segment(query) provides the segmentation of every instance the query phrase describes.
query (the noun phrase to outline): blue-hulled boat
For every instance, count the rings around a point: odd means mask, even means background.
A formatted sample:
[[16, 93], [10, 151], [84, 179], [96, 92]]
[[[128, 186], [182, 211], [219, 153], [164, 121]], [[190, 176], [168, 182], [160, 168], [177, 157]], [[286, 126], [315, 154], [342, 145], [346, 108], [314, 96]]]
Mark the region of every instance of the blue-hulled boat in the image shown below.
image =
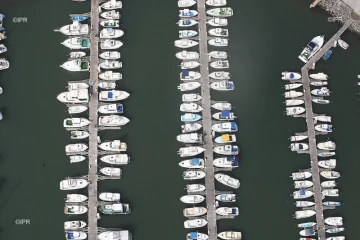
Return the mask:
[[181, 116], [181, 121], [184, 122], [192, 122], [197, 121], [201, 119], [201, 116], [197, 114], [187, 113]]
[[341, 202], [334, 202], [328, 201], [330, 202], [323, 202], [323, 205], [326, 206], [341, 206]]
[[326, 60], [331, 56], [332, 52], [332, 50], [328, 50], [322, 57], [325, 61]]
[[233, 168], [238, 167], [239, 161], [238, 157], [236, 156], [227, 156], [223, 157], [214, 159], [213, 164], [216, 167], [220, 167]]
[[210, 237], [207, 235], [202, 233], [196, 232], [191, 232], [189, 233], [188, 233], [186, 238], [188, 239], [186, 240], [206, 240]]
[[182, 9], [184, 10], [179, 10], [179, 17], [193, 17], [199, 14], [198, 13], [196, 10]]
[[73, 22], [78, 21], [76, 22], [81, 22], [86, 20], [90, 18], [88, 16], [80, 15], [74, 15], [76, 16], [72, 16], [72, 18], [71, 18]]

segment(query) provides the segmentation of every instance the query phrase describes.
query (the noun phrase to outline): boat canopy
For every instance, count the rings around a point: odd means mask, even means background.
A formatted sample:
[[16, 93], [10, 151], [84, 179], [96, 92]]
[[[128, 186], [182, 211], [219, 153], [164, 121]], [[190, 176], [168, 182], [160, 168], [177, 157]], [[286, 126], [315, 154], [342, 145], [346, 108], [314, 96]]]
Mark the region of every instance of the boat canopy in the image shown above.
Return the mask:
[[301, 189], [303, 190], [299, 190], [299, 193], [302, 197], [302, 195], [306, 195], [305, 190]]
[[184, 77], [189, 76], [189, 71], [182, 71], [182, 76]]
[[199, 165], [200, 163], [200, 159], [198, 158], [192, 158], [191, 160], [191, 164], [194, 165]]
[[237, 126], [235, 122], [231, 122], [230, 125], [231, 123], [231, 130], [236, 130], [237, 128]]
[[230, 117], [230, 111], [228, 110], [224, 110], [222, 111], [221, 112], [221, 113], [219, 117], [221, 119], [229, 119]]
[[315, 44], [317, 43], [311, 41], [308, 45], [308, 47], [311, 51], [312, 50], [319, 45]]
[[113, 92], [109, 91], [111, 92], [108, 92], [108, 96], [109, 100], [111, 98], [113, 98]]
[[238, 210], [236, 208], [232, 208], [232, 209], [231, 213], [234, 214], [238, 213], [237, 212], [236, 210]]
[[197, 239], [198, 238], [197, 235], [198, 235], [197, 232], [190, 232], [190, 234], [189, 234], [191, 239]]
[[191, 21], [189, 20], [184, 20], [183, 23], [185, 25], [190, 25], [191, 23]]
[[225, 143], [226, 142], [230, 141], [230, 135], [229, 134], [226, 134], [222, 135], [222, 139]]

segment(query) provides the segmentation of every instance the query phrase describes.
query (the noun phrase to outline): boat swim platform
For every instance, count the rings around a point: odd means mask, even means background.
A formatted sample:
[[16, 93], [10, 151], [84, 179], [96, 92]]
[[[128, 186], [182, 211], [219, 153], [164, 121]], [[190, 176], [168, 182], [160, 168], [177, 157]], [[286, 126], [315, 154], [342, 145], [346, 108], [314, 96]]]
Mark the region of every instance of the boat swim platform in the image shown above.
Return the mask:
[[313, 188], [315, 203], [316, 218], [318, 234], [318, 240], [326, 240], [325, 225], [323, 212], [324, 208], [322, 204], [322, 191], [319, 171], [318, 161], [315, 129], [314, 116], [312, 104], [312, 98], [310, 85], [309, 70], [314, 69], [317, 61], [321, 59], [324, 54], [331, 48], [334, 46], [335, 41], [337, 41], [340, 37], [353, 22], [353, 19], [349, 19], [329, 41], [301, 68], [302, 80], [303, 84], [304, 94], [306, 113], [305, 113], [309, 139], [309, 147], [311, 168], [313, 184]]

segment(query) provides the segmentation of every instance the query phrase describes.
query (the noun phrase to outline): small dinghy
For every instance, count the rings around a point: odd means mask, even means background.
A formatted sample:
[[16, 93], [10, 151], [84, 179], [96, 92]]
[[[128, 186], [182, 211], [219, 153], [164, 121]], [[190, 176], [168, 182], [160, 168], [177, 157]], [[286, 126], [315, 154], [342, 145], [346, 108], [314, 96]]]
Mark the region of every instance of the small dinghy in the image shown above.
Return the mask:
[[[219, 37], [229, 37], [229, 31], [228, 29], [218, 28], [214, 28], [216, 29], [211, 29], [208, 31], [209, 35]], [[210, 42], [209, 43], [210, 45]]]
[[103, 40], [98, 41], [100, 42], [100, 49], [103, 50], [117, 49], [121, 47], [122, 45], [123, 47], [123, 42], [119, 40], [107, 39]]
[[198, 88], [202, 85], [201, 84], [200, 82], [187, 82], [185, 83], [181, 83], [178, 87], [177, 86], [178, 90], [183, 91], [190, 91]]
[[75, 52], [70, 52], [69, 57], [71, 59], [76, 59], [86, 56], [86, 53], [84, 52], [79, 51]]
[[238, 167], [239, 163], [239, 160], [237, 156], [225, 156], [227, 157], [218, 158], [214, 159], [213, 164], [216, 167], [218, 167], [223, 168], [221, 167], [228, 168], [233, 168]]
[[320, 99], [313, 99], [311, 100], [315, 103], [322, 104], [329, 104], [330, 102], [330, 100]]
[[118, 20], [104, 20], [100, 21], [100, 26], [107, 28], [116, 28], [120, 26], [120, 21]]
[[196, 61], [184, 61], [186, 62], [182, 62], [180, 66], [181, 66], [181, 69], [192, 69], [200, 66], [200, 63]]
[[328, 85], [328, 82], [324, 81], [314, 81], [310, 82], [310, 85], [315, 86], [324, 86]]
[[307, 228], [315, 226], [317, 224], [314, 222], [305, 222], [307, 223], [303, 223], [297, 224], [297, 227], [302, 228]]
[[201, 129], [202, 127], [203, 126], [199, 123], [187, 123], [183, 125], [181, 125], [182, 133], [188, 133], [197, 131]]
[[179, 142], [188, 143], [201, 143], [202, 141], [202, 134], [194, 133], [190, 133], [186, 134], [181, 134], [176, 137], [176, 138]]
[[[90, 69], [90, 65], [88, 60], [74, 59], [75, 60], [70, 60], [66, 62], [59, 66], [66, 70], [74, 72], [81, 71], [87, 71]], [[1, 69], [1, 63], [0, 65], [0, 71]], [[1, 58], [0, 60], [1, 62]]]
[[100, 160], [103, 162], [114, 165], [125, 165], [129, 163], [130, 162], [130, 158], [128, 154], [114, 154], [112, 155], [106, 155], [101, 157]]
[[328, 157], [333, 156], [337, 153], [334, 152], [324, 151], [320, 152], [319, 152], [316, 154], [320, 157]]
[[329, 141], [326, 142], [318, 143], [317, 146], [318, 149], [325, 150], [334, 150], [336, 149], [336, 145], [335, 142]]
[[88, 148], [89, 147], [85, 144], [68, 144], [70, 145], [66, 145], [65, 149], [66, 153], [74, 153], [83, 152], [87, 150]]
[[85, 89], [89, 88], [89, 84], [85, 83], [78, 83], [68, 82], [68, 89], [71, 90]]
[[236, 118], [234, 113], [229, 111], [230, 110], [223, 110], [223, 111], [215, 113], [214, 115], [213, 113], [213, 118], [217, 120], [224, 121], [224, 120], [226, 121], [230, 120], [230, 121], [235, 119]]
[[110, 127], [121, 126], [125, 125], [131, 121], [127, 118], [123, 116], [113, 115], [109, 115], [111, 116], [100, 116], [98, 121], [98, 125], [101, 126]]
[[329, 122], [331, 122], [331, 117], [329, 116], [317, 116], [313, 117], [314, 119], [314, 121]]
[[184, 147], [179, 149], [178, 153], [180, 156], [181, 157], [189, 157], [198, 155], [205, 151], [205, 148], [201, 147], [191, 146], [189, 147]]
[[202, 233], [196, 232], [191, 232], [186, 235], [186, 240], [206, 240], [210, 237], [207, 235]]
[[115, 60], [120, 58], [121, 56], [120, 52], [116, 51], [104, 51], [106, 52], [102, 52], [99, 56], [101, 58], [109, 60]]
[[100, 67], [104, 69], [117, 69], [122, 68], [122, 62], [115, 60], [106, 60], [103, 62], [99, 63], [99, 67]]
[[320, 88], [322, 89], [315, 89], [311, 91], [312, 94], [316, 96], [330, 96], [330, 90], [328, 88], [324, 87]]
[[239, 129], [238, 128], [235, 122], [225, 122], [223, 123], [219, 123], [212, 125], [211, 130], [216, 132], [223, 133], [228, 133], [235, 132]]
[[86, 106], [72, 106], [68, 107], [68, 113], [71, 114], [78, 114], [86, 111], [87, 109], [88, 111], [88, 107]]
[[213, 149], [214, 152], [218, 154], [227, 155], [238, 155], [239, 151], [239, 150], [238, 146], [234, 145], [223, 145], [221, 146], [215, 146]]
[[88, 119], [82, 118], [65, 118], [63, 122], [63, 126], [66, 128], [79, 128], [84, 127], [90, 124], [90, 121]]
[[110, 81], [114, 81], [121, 80], [122, 78], [122, 74], [117, 72], [110, 71], [106, 71], [104, 72], [99, 74], [99, 78], [103, 80]]
[[300, 211], [296, 211], [295, 213], [295, 216], [293, 216], [297, 219], [309, 218], [310, 217], [315, 215], [316, 213], [315, 211], [311, 210], [304, 210]]
[[224, 81], [215, 82], [211, 83], [210, 86], [212, 89], [220, 91], [227, 91], [234, 90], [235, 88], [234, 83], [233, 81], [223, 80]]
[[187, 19], [183, 20], [179, 20], [177, 24], [180, 26], [178, 27], [188, 27], [193, 26], [197, 24], [198, 24], [198, 22], [194, 20], [190, 19]]
[[325, 223], [332, 226], [342, 226], [343, 224], [343, 218], [341, 217], [330, 217], [325, 219]]
[[240, 187], [240, 181], [236, 179], [224, 174], [218, 173], [219, 174], [215, 174], [215, 179], [219, 182], [225, 185], [236, 189]]
[[220, 194], [216, 196], [216, 200], [220, 201], [221, 202], [235, 202], [236, 200], [236, 194]]
[[286, 107], [286, 112], [287, 116], [290, 116], [297, 115], [301, 114], [305, 112], [305, 108], [301, 107], [288, 107], [287, 109]]
[[227, 2], [227, 0], [207, 0], [206, 3], [206, 5], [216, 7], [226, 6]]
[[180, 111], [185, 112], [195, 113], [200, 112], [204, 109], [199, 105], [195, 103], [184, 103], [180, 105]]
[[222, 232], [217, 235], [220, 238], [226, 240], [239, 240], [243, 237], [242, 236], [241, 232], [227, 231], [223, 232]]
[[185, 217], [195, 217], [205, 215], [207, 213], [207, 209], [204, 207], [195, 207], [191, 208], [185, 208], [183, 211], [184, 218]]
[[330, 160], [326, 160], [318, 161], [319, 168], [320, 167], [330, 169], [332, 169], [336, 167], [336, 160], [334, 159], [328, 159]]
[[292, 91], [287, 91], [287, 93], [286, 91], [284, 95], [285, 97], [286, 98], [295, 98], [303, 96], [303, 93], [302, 92]]
[[204, 185], [200, 184], [187, 184], [186, 187], [187, 192], [190, 193], [196, 193], [205, 191], [205, 189], [206, 189]]
[[301, 199], [308, 198], [314, 195], [314, 192], [308, 190], [304, 190], [303, 189], [293, 192], [293, 198], [296, 199]]
[[304, 100], [296, 100], [292, 99], [290, 100], [286, 100], [285, 103], [286, 106], [295, 106], [299, 105], [304, 104]]
[[67, 194], [67, 198], [66, 198], [65, 202], [76, 203], [78, 203], [86, 201], [88, 199], [87, 196], [79, 194]]
[[205, 226], [206, 224], [207, 226], [207, 221], [203, 219], [191, 219], [193, 220], [188, 220], [184, 222], [184, 227], [187, 228], [200, 228]]
[[68, 157], [70, 158], [70, 163], [75, 163], [84, 161], [86, 158], [83, 156], [77, 155], [79, 156], [74, 155], [76, 156], [72, 156]]
[[200, 169], [204, 168], [204, 163], [205, 163], [203, 159], [199, 158], [194, 158], [192, 159], [184, 160], [179, 163], [179, 166], [182, 167], [192, 169]]
[[291, 174], [293, 175], [291, 176], [293, 180], [303, 180], [311, 177], [312, 175], [312, 173], [310, 172], [296, 172]]
[[295, 207], [310, 207], [315, 205], [315, 203], [310, 201], [296, 201], [295, 205], [297, 206]]
[[198, 12], [196, 10], [182, 9], [183, 10], [179, 10], [179, 17], [184, 18], [190, 17], [194, 17], [198, 15]]
[[327, 189], [322, 191], [323, 196], [334, 197], [338, 197], [339, 195], [339, 190], [337, 189]]
[[118, 101], [123, 100], [129, 97], [130, 95], [130, 94], [124, 91], [114, 90], [110, 90], [112, 91], [101, 91], [99, 95], [99, 100], [102, 101], [108, 102], [113, 101]]
[[345, 50], [346, 50], [350, 47], [349, 46], [346, 42], [339, 38], [337, 41], [340, 47], [344, 49]]
[[181, 39], [179, 40], [175, 40], [174, 45], [179, 48], [188, 48], [193, 47], [198, 45], [199, 43], [196, 41], [185, 39]]
[[98, 110], [100, 112], [98, 113], [106, 114], [110, 114], [123, 113], [123, 105], [118, 103], [114, 104], [108, 104], [100, 106]]
[[208, 40], [209, 45], [220, 47], [228, 46], [228, 39], [222, 38], [216, 38]]
[[[115, 204], [100, 205], [99, 208], [100, 212], [101, 212], [104, 214], [114, 215], [119, 214], [129, 214], [131, 211], [129, 204], [121, 203], [113, 203]], [[111, 237], [113, 238], [107, 237], [102, 238], [98, 237], [99, 240], [114, 239], [122, 239], [117, 237], [122, 235], [120, 235], [120, 234], [116, 236], [115, 234]], [[98, 235], [104, 234], [104, 232], [100, 234]], [[117, 236], [116, 237], [116, 238], [113, 237]], [[126, 238], [128, 237], [127, 235]]]
[[299, 80], [301, 79], [301, 75], [300, 73], [290, 72], [282, 72], [282, 80]]
[[121, 16], [119, 12], [114, 10], [110, 11], [104, 12], [103, 11], [100, 15], [102, 18], [112, 20], [116, 20], [120, 19]]
[[304, 143], [293, 143], [290, 145], [291, 151], [305, 151], [309, 149], [309, 145]]
[[110, 141], [101, 143], [99, 146], [99, 148], [105, 151], [116, 151], [114, 152], [126, 151], [127, 149], [127, 144], [118, 140], [113, 140], [115, 141]]
[[333, 181], [325, 181], [321, 183], [321, 187], [326, 188], [331, 188], [336, 186], [337, 185], [335, 181], [331, 180]]
[[239, 214], [239, 209], [236, 207], [221, 207], [217, 208], [215, 212], [216, 212], [216, 214], [224, 216], [238, 216]]
[[316, 232], [313, 228], [307, 228], [305, 229], [300, 231], [299, 233], [301, 236], [305, 236], [305, 237], [309, 236], [313, 236], [317, 233]]
[[330, 179], [336, 179], [340, 177], [340, 173], [335, 171], [327, 170], [320, 172], [320, 175], [325, 178]]
[[122, 3], [121, 1], [111, 0], [109, 1], [108, 1], [104, 3], [103, 2], [100, 6], [104, 9], [106, 10], [121, 9], [122, 7]]
[[192, 60], [199, 59], [200, 56], [199, 53], [195, 52], [190, 52], [192, 51], [189, 52], [184, 50], [184, 51], [179, 52], [175, 55], [178, 59], [183, 60]]
[[68, 240], [82, 240], [87, 238], [87, 233], [78, 231], [65, 231], [65, 238]]
[[313, 186], [313, 182], [306, 180], [302, 180], [304, 181], [295, 181], [294, 183], [294, 187], [297, 189], [304, 189], [309, 188]]
[[180, 198], [180, 201], [187, 204], [195, 204], [203, 202], [205, 199], [205, 197], [201, 195], [185, 195]]
[[181, 116], [181, 121], [184, 122], [193, 122], [197, 121], [201, 119], [201, 116], [197, 114], [187, 113]]
[[64, 208], [64, 213], [70, 215], [78, 215], [86, 213], [88, 210], [88, 208], [84, 206], [74, 205], [66, 205]]
[[180, 73], [180, 80], [185, 81], [192, 81], [197, 80], [201, 78], [201, 74], [199, 72], [191, 71], [190, 71], [185, 70]]
[[196, 1], [192, 0], [179, 0], [178, 3], [178, 7], [190, 7], [196, 4]]
[[104, 89], [115, 89], [116, 85], [116, 83], [110, 82], [99, 82], [98, 85], [99, 88]]
[[318, 73], [316, 74], [312, 74], [308, 75], [310, 76], [310, 78], [317, 80], [321, 80], [325, 81], [328, 80], [328, 75], [323, 73]]
[[75, 230], [84, 228], [88, 225], [83, 221], [68, 221], [64, 222], [64, 229], [67, 230]]
[[227, 52], [223, 51], [213, 51], [209, 53], [208, 56], [212, 58], [219, 59], [227, 59]]
[[180, 30], [179, 33], [179, 37], [180, 39], [194, 37], [198, 34], [196, 31], [192, 30]]
[[210, 67], [217, 69], [224, 69], [229, 68], [229, 61], [227, 60], [217, 60], [219, 61], [212, 62], [210, 63]]
[[120, 193], [119, 193], [104, 192], [99, 194], [99, 199], [103, 201], [115, 202], [119, 202], [120, 200]]
[[193, 102], [200, 101], [202, 98], [202, 96], [198, 94], [183, 94], [182, 97], [182, 101], [185, 102]]
[[345, 228], [332, 228], [328, 229], [324, 232], [329, 233], [337, 233], [341, 232], [345, 230]]
[[316, 131], [323, 132], [332, 132], [332, 125], [324, 124], [319, 124], [321, 125], [316, 125], [315, 128]]
[[91, 135], [88, 132], [84, 131], [71, 131], [71, 139], [84, 139], [89, 137]]
[[231, 143], [236, 142], [236, 138], [235, 134], [223, 134], [223, 135], [216, 138], [215, 139], [214, 141], [217, 143], [223, 144], [227, 143]]
[[214, 27], [221, 26], [227, 26], [228, 24], [228, 20], [224, 18], [213, 18], [215, 19], [208, 20], [207, 23], [208, 24], [212, 26], [216, 26]]
[[107, 167], [103, 167], [105, 168], [100, 169], [100, 172], [105, 175], [107, 176], [116, 177], [121, 177], [121, 174], [122, 172], [120, 168]]
[[300, 87], [304, 85], [302, 84], [286, 84], [285, 87], [286, 90], [290, 90], [299, 88]]
[[226, 80], [230, 79], [230, 73], [228, 72], [220, 71], [218, 72], [213, 72], [208, 76], [211, 78], [215, 80]]
[[7, 49], [4, 44], [0, 44], [0, 53], [3, 53], [7, 51]]
[[209, 10], [206, 11], [206, 14], [214, 17], [229, 17], [233, 15], [233, 9], [229, 7], [225, 7], [221, 8], [213, 8]]
[[212, 105], [211, 106], [211, 107], [217, 110], [223, 111], [224, 110], [231, 110], [232, 108], [232, 107], [231, 103], [225, 102], [218, 102], [220, 103], [216, 103]]
[[196, 180], [201, 179], [205, 177], [206, 173], [202, 171], [190, 170], [186, 171], [184, 171], [183, 174], [183, 179], [186, 180]]
[[291, 135], [290, 140], [294, 142], [295, 141], [300, 141], [304, 140], [308, 138], [308, 136], [305, 136], [301, 135], [299, 136], [292, 136]]
[[60, 190], [75, 190], [84, 188], [88, 186], [89, 182], [84, 179], [78, 178], [80, 179], [66, 179], [61, 181], [60, 184]]

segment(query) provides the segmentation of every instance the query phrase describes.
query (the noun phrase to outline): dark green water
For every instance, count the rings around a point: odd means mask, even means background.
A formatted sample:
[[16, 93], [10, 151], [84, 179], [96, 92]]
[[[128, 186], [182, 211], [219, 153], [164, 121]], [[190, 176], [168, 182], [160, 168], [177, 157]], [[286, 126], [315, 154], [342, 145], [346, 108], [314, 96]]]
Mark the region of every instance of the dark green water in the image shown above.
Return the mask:
[[[54, 33], [53, 29], [69, 23], [68, 13], [88, 12], [91, 6], [87, 3], [74, 3], [70, 1], [39, 0], [35, 1], [7, 1], [1, 4], [1, 9], [7, 17], [4, 25], [8, 33], [6, 57], [10, 60], [11, 68], [0, 73], [0, 86], [4, 88], [4, 94], [0, 96], [0, 108], [5, 118], [0, 124], [0, 221], [1, 239], [8, 240], [33, 239], [63, 239], [63, 221], [71, 219], [63, 214], [64, 200], [66, 193], [59, 190], [59, 182], [66, 177], [87, 174], [87, 163], [69, 164], [64, 152], [65, 145], [69, 143], [69, 133], [62, 128], [62, 121], [67, 115], [65, 107], [56, 100], [56, 95], [65, 89], [66, 81], [87, 79], [87, 74], [70, 73], [58, 67], [67, 59], [68, 49], [59, 44], [66, 38], [59, 33]], [[237, 135], [241, 149], [239, 168], [230, 174], [242, 182], [241, 188], [236, 191], [239, 197], [240, 216], [233, 220], [219, 220], [219, 232], [232, 229], [242, 231], [245, 239], [260, 240], [265, 238], [298, 239], [298, 229], [293, 226], [297, 223], [292, 217], [295, 211], [294, 202], [290, 196], [293, 190], [291, 181], [288, 176], [298, 168], [309, 168], [309, 156], [290, 153], [288, 137], [296, 132], [305, 131], [305, 120], [284, 117], [283, 90], [280, 78], [281, 71], [299, 71], [302, 64], [296, 57], [308, 41], [316, 35], [325, 34], [327, 39], [340, 28], [338, 24], [327, 22], [327, 14], [318, 9], [308, 10], [309, 1], [300, 0], [286, 1], [229, 1], [236, 14], [229, 20], [230, 44], [226, 49], [230, 54], [230, 70], [237, 89], [229, 93], [213, 93], [213, 100], [228, 100], [234, 105], [240, 129]], [[99, 223], [100, 227], [118, 227], [131, 230], [135, 239], [184, 239], [187, 232], [183, 227], [182, 209], [186, 206], [178, 200], [186, 191], [176, 151], [181, 145], [176, 142], [175, 137], [180, 131], [180, 116], [179, 107], [181, 95], [176, 88], [178, 84], [179, 62], [174, 55], [178, 50], [173, 45], [178, 29], [175, 24], [178, 12], [176, 1], [124, 1], [122, 27], [126, 33], [124, 38], [125, 46], [121, 49], [124, 79], [118, 87], [131, 93], [130, 98], [125, 101], [125, 115], [132, 120], [122, 131], [106, 131], [100, 133], [102, 140], [120, 139], [127, 142], [132, 162], [123, 168], [123, 178], [119, 180], [107, 180], [99, 183], [99, 191], [121, 191], [123, 201], [131, 204], [133, 212], [127, 216], [103, 216]], [[357, 176], [360, 166], [358, 155], [359, 117], [359, 105], [356, 84], [357, 67], [360, 63], [358, 38], [347, 32], [343, 37], [350, 45], [351, 52], [336, 48], [333, 55], [326, 63], [322, 61], [317, 64], [317, 70], [325, 72], [331, 76], [332, 105], [326, 106], [315, 106], [315, 112], [330, 114], [334, 119], [335, 132], [318, 140], [325, 140], [329, 137], [338, 144], [337, 158], [339, 171], [344, 175], [338, 182], [341, 193], [340, 200], [346, 204], [337, 211], [325, 212], [326, 216], [339, 214], [345, 218], [346, 237], [356, 238], [357, 217], [360, 213], [358, 206]], [[28, 17], [28, 23], [12, 23], [12, 17]], [[30, 219], [30, 225], [15, 225], [15, 219]], [[222, 185], [216, 189], [225, 189]]]

